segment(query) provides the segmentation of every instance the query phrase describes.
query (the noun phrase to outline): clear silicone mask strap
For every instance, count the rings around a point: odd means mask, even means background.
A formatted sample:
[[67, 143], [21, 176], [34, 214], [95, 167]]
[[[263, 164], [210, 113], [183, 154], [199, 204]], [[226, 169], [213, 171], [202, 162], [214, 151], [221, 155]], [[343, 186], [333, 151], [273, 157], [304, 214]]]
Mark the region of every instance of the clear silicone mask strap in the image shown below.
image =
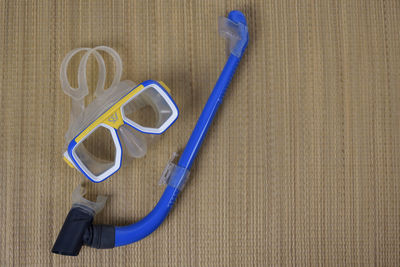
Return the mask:
[[[71, 97], [72, 101], [71, 108], [71, 113], [70, 124], [83, 112], [85, 107], [84, 102], [84, 97], [89, 94], [86, 73], [87, 63], [89, 56], [93, 53], [97, 61], [99, 69], [98, 81], [95, 92], [95, 96], [99, 96], [104, 93], [105, 89], [104, 90], [106, 75], [106, 68], [104, 60], [100, 53], [97, 52], [98, 49], [111, 55], [115, 63], [115, 73], [113, 81], [109, 88], [115, 87], [120, 81], [122, 73], [122, 60], [116, 51], [109, 47], [103, 46], [99, 46], [94, 48], [78, 48], [73, 50], [68, 53], [61, 64], [60, 75], [61, 85], [64, 92]], [[78, 70], [78, 88], [73, 88], [69, 82], [67, 75], [67, 69], [72, 57], [82, 51], [87, 51], [83, 56], [80, 62]]]

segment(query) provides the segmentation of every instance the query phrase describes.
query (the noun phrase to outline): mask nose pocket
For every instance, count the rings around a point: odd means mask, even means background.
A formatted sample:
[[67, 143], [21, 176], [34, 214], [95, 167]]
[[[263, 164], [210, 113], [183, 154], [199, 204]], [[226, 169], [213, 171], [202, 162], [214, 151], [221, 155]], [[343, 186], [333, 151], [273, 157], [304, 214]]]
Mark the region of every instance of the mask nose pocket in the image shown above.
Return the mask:
[[130, 157], [136, 158], [140, 158], [144, 156], [147, 152], [147, 144], [145, 136], [141, 133], [126, 125], [122, 125], [118, 130], [118, 133], [122, 140], [123, 141], [124, 149]]

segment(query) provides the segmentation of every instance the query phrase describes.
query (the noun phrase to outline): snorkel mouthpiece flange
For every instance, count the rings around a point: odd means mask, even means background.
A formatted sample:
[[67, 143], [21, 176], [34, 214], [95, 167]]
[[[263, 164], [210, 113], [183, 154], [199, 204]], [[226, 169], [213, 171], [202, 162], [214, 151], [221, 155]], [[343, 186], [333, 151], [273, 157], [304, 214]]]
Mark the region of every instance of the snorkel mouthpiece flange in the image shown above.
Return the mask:
[[111, 225], [94, 225], [92, 224], [95, 214], [103, 208], [105, 203], [106, 197], [102, 196], [98, 197], [96, 202], [92, 202], [82, 197], [86, 193], [80, 185], [79, 185], [72, 194], [73, 204], [66, 218], [55, 243], [52, 249], [52, 252], [58, 254], [72, 256], [78, 256], [82, 246], [85, 245], [96, 248], [113, 248], [115, 243], [115, 227]]
[[62, 227], [55, 243], [52, 249], [52, 252], [58, 254], [72, 256], [77, 256], [83, 244], [83, 237], [85, 233], [92, 223], [93, 219], [93, 214], [90, 214], [80, 207], [73, 207], [69, 212], [66, 218]]
[[66, 218], [56, 241], [52, 249], [52, 253], [71, 256], [78, 256], [82, 246], [85, 245], [97, 248], [113, 248], [115, 241], [115, 227], [110, 225], [92, 225], [94, 214], [89, 213], [80, 206], [71, 208]]

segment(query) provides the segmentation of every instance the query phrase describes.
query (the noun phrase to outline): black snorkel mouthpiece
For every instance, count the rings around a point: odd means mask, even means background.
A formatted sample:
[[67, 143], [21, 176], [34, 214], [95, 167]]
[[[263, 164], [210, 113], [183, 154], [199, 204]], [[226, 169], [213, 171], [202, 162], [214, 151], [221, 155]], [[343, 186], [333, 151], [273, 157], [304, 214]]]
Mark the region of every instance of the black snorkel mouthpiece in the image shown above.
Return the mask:
[[99, 248], [104, 249], [109, 248], [113, 248], [115, 244], [115, 227], [111, 225], [92, 225], [95, 214], [101, 210], [104, 206], [107, 198], [103, 196], [97, 197], [97, 202], [92, 202], [82, 198], [85, 193], [84, 189], [79, 185], [75, 190], [72, 195], [73, 204], [66, 218], [52, 249], [52, 252], [58, 254], [72, 256], [78, 256], [82, 246], [85, 245], [95, 248]]

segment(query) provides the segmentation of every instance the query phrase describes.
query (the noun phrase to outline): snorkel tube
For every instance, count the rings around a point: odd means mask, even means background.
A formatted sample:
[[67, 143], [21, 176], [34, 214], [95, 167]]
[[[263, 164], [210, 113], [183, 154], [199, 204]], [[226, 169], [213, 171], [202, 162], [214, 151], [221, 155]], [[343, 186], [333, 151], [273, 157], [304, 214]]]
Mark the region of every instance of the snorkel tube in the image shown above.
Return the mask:
[[[133, 224], [125, 226], [95, 225], [92, 224], [93, 218], [96, 212], [101, 208], [94, 206], [94, 201], [85, 206], [88, 201], [82, 204], [82, 199], [74, 204], [67, 217], [56, 241], [53, 247], [52, 252], [65, 255], [78, 255], [82, 244], [97, 248], [109, 248], [127, 245], [140, 240], [146, 237], [158, 228], [164, 220], [172, 208], [188, 177], [190, 169], [215, 115], [218, 108], [222, 102], [224, 95], [245, 50], [248, 42], [248, 34], [246, 18], [241, 11], [230, 11], [228, 18], [220, 18], [219, 23], [219, 31], [221, 35], [227, 38], [229, 57], [207, 102], [204, 107], [202, 112], [184, 150], [177, 164], [168, 163], [163, 175], [167, 186], [159, 201], [151, 212], [141, 220]], [[98, 203], [103, 200], [98, 198]], [[105, 204], [99, 204], [101, 207]]]

